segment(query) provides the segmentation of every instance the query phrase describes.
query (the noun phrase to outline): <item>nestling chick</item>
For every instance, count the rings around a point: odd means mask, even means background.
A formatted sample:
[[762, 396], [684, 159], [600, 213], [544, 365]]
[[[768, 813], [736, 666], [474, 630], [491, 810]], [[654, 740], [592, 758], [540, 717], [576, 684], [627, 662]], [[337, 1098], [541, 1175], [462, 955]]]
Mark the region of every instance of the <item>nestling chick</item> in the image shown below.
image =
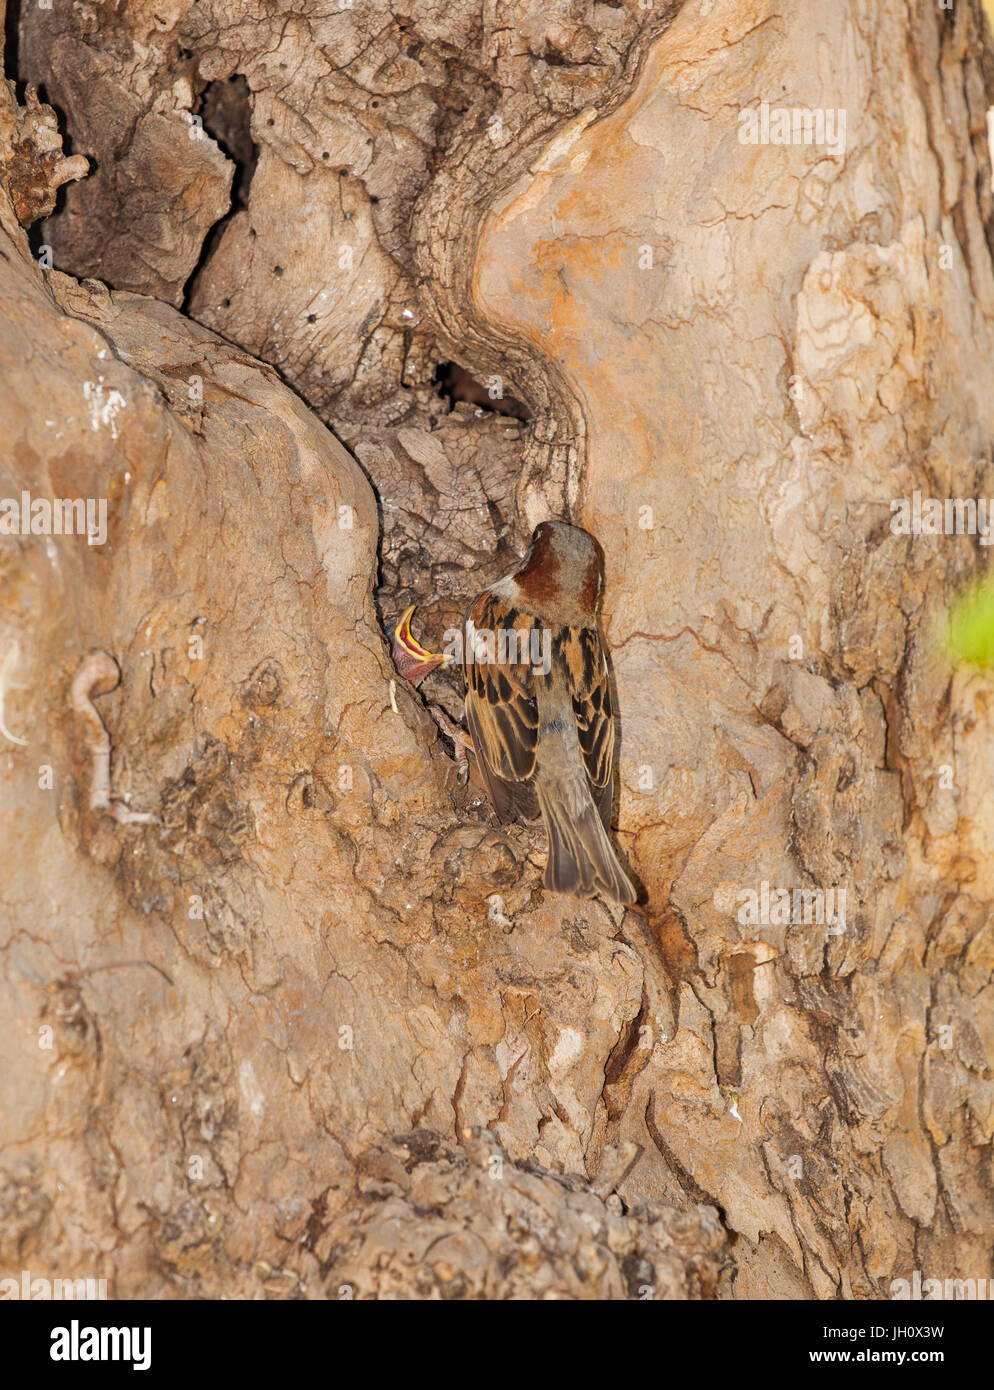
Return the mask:
[[[422, 646], [413, 635], [410, 624], [415, 608], [412, 604], [402, 615], [395, 626], [391, 650], [392, 657], [398, 673], [416, 689], [433, 670], [452, 661], [453, 655], [431, 653]], [[438, 726], [453, 744], [459, 783], [465, 785], [470, 774], [465, 750], [472, 750], [472, 741], [439, 704], [429, 703], [428, 708]]]
[[435, 654], [427, 651], [414, 637], [409, 624], [416, 608], [412, 605], [401, 615], [394, 630], [391, 652], [397, 671], [416, 688], [432, 670], [451, 661], [452, 657], [447, 654]]
[[636, 902], [636, 890], [620, 865], [608, 836], [615, 761], [615, 730], [607, 667], [598, 629], [597, 613], [604, 578], [599, 546], [587, 531], [565, 523], [547, 520], [535, 529], [528, 555], [516, 569], [483, 592], [472, 604], [466, 622], [463, 668], [466, 690], [466, 720], [494, 808], [501, 820], [542, 818], [550, 846], [544, 881], [549, 890], [589, 896], [597, 894], [627, 904]]

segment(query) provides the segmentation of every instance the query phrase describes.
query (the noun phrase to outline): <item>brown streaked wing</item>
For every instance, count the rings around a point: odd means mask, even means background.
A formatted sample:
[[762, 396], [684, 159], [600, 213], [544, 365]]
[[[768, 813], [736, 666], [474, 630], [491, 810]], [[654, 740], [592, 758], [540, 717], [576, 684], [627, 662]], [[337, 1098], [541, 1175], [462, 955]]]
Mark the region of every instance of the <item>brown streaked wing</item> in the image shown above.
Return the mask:
[[[518, 815], [533, 820], [538, 814], [538, 806], [531, 780], [534, 774], [538, 735], [538, 711], [534, 688], [534, 676], [530, 665], [513, 666], [506, 663], [469, 661], [464, 653], [463, 673], [466, 685], [465, 713], [479, 762], [484, 772], [493, 805], [502, 821]], [[503, 626], [509, 626], [508, 614], [492, 595], [484, 593], [473, 605], [468, 616], [476, 628], [496, 632]]]
[[595, 628], [571, 629], [564, 647], [564, 656], [570, 681], [570, 692], [576, 723], [579, 746], [592, 791], [605, 826], [609, 827], [613, 786], [615, 736], [612, 702], [607, 668], [599, 636]]

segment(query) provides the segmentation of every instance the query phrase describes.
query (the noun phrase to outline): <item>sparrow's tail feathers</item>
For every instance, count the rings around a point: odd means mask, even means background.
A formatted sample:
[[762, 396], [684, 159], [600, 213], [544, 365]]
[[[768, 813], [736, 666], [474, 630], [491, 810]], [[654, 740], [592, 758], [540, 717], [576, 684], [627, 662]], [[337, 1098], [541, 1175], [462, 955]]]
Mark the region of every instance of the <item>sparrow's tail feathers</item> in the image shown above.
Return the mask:
[[586, 896], [599, 895], [626, 904], [637, 902], [636, 890], [619, 863], [596, 806], [588, 793], [581, 797], [563, 797], [560, 789], [544, 786], [541, 777], [535, 783], [540, 808], [548, 837], [549, 851], [544, 878], [545, 885], [549, 890]]

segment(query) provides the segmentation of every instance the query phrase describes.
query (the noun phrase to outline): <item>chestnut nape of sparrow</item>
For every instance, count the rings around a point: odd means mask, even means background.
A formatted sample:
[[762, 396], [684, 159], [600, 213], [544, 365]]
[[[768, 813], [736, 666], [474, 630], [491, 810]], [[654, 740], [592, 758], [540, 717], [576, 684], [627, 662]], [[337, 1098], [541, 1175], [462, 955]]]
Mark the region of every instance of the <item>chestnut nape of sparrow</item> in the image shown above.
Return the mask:
[[598, 629], [597, 610], [604, 580], [600, 549], [589, 532], [564, 522], [546, 521], [535, 529], [527, 556], [516, 569], [484, 591], [471, 606], [466, 622], [463, 665], [466, 719], [494, 808], [501, 820], [542, 818], [550, 846], [543, 883], [550, 890], [588, 896], [598, 894], [628, 905], [637, 900], [635, 888], [620, 865], [609, 838], [615, 755], [614, 721], [606, 660]]

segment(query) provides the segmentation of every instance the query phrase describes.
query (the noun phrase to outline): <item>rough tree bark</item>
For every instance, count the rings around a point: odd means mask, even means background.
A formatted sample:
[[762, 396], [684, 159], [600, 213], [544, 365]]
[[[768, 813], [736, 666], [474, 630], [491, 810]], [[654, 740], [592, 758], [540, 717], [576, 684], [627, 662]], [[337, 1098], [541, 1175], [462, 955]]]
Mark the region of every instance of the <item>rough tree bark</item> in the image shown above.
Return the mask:
[[[107, 2], [8, 15], [7, 83], [0, 83], [1, 494], [109, 499], [109, 538], [1, 536], [0, 684], [5, 862], [0, 978], [0, 1271], [106, 1276], [117, 1296], [160, 1295], [496, 1297], [888, 1297], [897, 1278], [990, 1277], [994, 1228], [994, 820], [991, 677], [946, 666], [929, 636], [947, 598], [985, 563], [975, 537], [893, 535], [891, 499], [994, 495], [994, 238], [987, 114], [994, 98], [991, 43], [979, 5], [733, 0], [536, 4], [421, 0], [329, 7]], [[622, 722], [618, 840], [648, 892], [644, 914], [551, 896], [541, 889], [542, 836], [496, 825], [475, 785], [464, 790], [421, 702], [393, 673], [381, 627], [412, 602], [430, 647], [546, 515], [571, 516], [598, 534], [608, 559], [606, 620]], [[846, 147], [742, 143], [740, 114], [762, 103], [846, 113]], [[742, 921], [744, 894], [762, 886], [846, 891], [846, 925]], [[111, 742], [109, 798], [94, 795], [102, 726]], [[50, 113], [12, 83], [33, 84], [64, 121], [65, 157]], [[455, 681], [436, 673], [430, 693], [458, 715]], [[94, 652], [113, 658], [110, 678], [89, 684]]]

